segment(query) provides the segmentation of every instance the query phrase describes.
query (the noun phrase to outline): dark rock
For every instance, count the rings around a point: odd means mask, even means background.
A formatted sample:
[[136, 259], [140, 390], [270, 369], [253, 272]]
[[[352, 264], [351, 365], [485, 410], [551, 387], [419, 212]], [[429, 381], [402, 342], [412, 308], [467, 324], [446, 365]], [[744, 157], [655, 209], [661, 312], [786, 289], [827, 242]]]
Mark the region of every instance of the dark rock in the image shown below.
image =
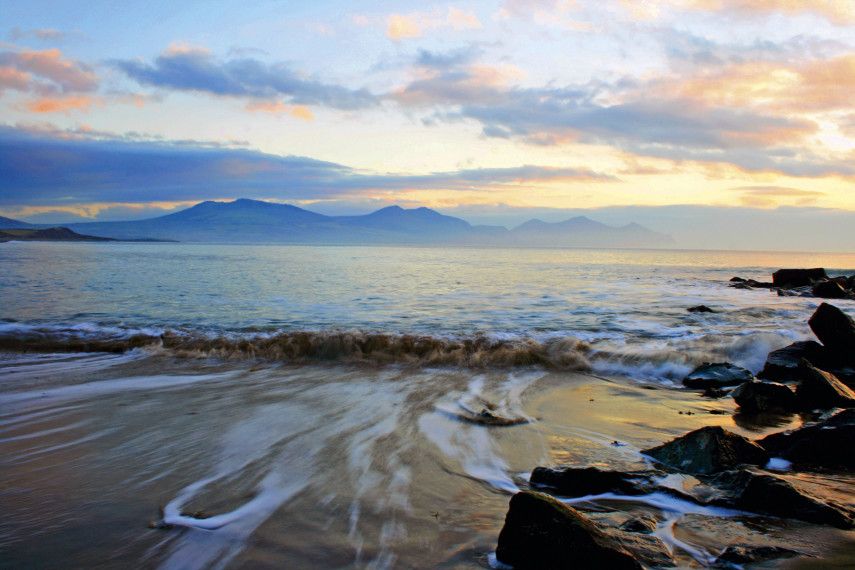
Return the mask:
[[737, 276], [733, 276], [729, 281], [733, 283], [733, 282], [738, 283], [742, 283], [746, 282], [746, 279]]
[[772, 456], [781, 457], [798, 465], [831, 468], [855, 469], [855, 453], [851, 450], [855, 449], [855, 409], [849, 409], [840, 412], [818, 423], [806, 425], [798, 429], [768, 435], [757, 442]]
[[834, 299], [839, 299], [846, 298], [848, 295], [846, 290], [839, 282], [829, 280], [816, 283], [811, 290], [813, 296], [821, 298]]
[[632, 518], [620, 525], [619, 529], [628, 532], [648, 534], [655, 530], [658, 522], [655, 518], [649, 515], [644, 515]]
[[706, 475], [728, 470], [741, 465], [765, 465], [770, 457], [763, 448], [746, 438], [717, 426], [708, 426], [694, 431], [656, 447], [641, 451], [667, 465], [688, 473]]
[[753, 375], [747, 370], [729, 363], [719, 363], [711, 364], [707, 363], [700, 366], [694, 370], [682, 380], [684, 386], [695, 389], [718, 388], [731, 386], [735, 386], [754, 379]]
[[795, 382], [799, 380], [798, 366], [801, 360], [805, 359], [825, 370], [828, 360], [825, 347], [814, 341], [799, 341], [788, 346], [771, 352], [768, 356], [763, 368], [757, 377], [761, 379], [783, 382]]
[[773, 284], [778, 287], [797, 287], [811, 285], [816, 281], [828, 280], [828, 276], [823, 268], [814, 268], [812, 269], [781, 269], [773, 273]]
[[855, 408], [855, 393], [832, 374], [819, 369], [811, 365], [808, 361], [803, 359], [800, 364], [799, 369], [801, 381], [795, 393], [800, 405], [805, 409], [828, 409], [837, 407], [844, 408]]
[[701, 396], [712, 399], [719, 399], [727, 395], [728, 391], [723, 389], [713, 388], [707, 388]]
[[603, 470], [595, 467], [579, 468], [572, 467], [561, 470], [557, 470], [544, 467], [536, 467], [531, 474], [530, 481], [532, 485], [554, 489], [557, 494], [568, 497], [578, 497], [612, 492], [627, 495], [638, 495], [646, 492], [639, 485], [651, 482], [653, 472], [631, 473]]
[[[808, 321], [809, 326], [820, 341], [831, 353], [832, 357], [841, 362], [850, 363], [855, 363], [855, 321], [836, 307], [823, 302]], [[818, 366], [821, 364], [813, 363]]]
[[843, 529], [855, 528], [854, 512], [833, 501], [825, 501], [814, 496], [804, 489], [780, 477], [774, 475], [747, 470], [725, 472], [716, 477], [715, 482], [725, 492], [710, 503], [773, 516], [832, 526]]
[[496, 556], [499, 562], [511, 565], [518, 569], [568, 568], [566, 567], [624, 569], [640, 570], [642, 566], [629, 552], [576, 510], [545, 494], [524, 491], [512, 496], [504, 525], [499, 535]]
[[752, 381], [741, 385], [734, 390], [731, 395], [739, 407], [746, 412], [751, 413], [770, 411], [788, 411], [797, 409], [796, 395], [789, 387], [779, 383]]
[[697, 306], [690, 307], [686, 310], [689, 312], [696, 313], [713, 313], [717, 312], [705, 305], [699, 305]]
[[753, 546], [749, 547], [739, 546], [728, 546], [716, 559], [714, 564], [721, 565], [741, 565], [784, 558], [790, 558], [803, 555], [803, 553], [781, 547], [771, 546]]

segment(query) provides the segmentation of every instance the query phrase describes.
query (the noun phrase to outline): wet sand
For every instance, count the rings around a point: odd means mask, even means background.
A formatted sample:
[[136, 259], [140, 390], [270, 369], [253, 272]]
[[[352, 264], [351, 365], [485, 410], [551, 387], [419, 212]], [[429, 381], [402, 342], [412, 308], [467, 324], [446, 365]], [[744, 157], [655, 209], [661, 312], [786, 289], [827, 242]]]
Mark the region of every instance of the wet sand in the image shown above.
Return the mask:
[[[705, 425], [720, 425], [752, 438], [799, 425], [799, 416], [770, 418], [760, 426], [736, 416], [732, 399], [708, 400], [693, 392], [571, 372], [354, 366], [290, 366], [129, 355], [7, 357], [0, 361], [0, 538], [0, 566], [7, 568], [97, 567], [309, 567], [470, 568], [488, 565], [512, 493], [527, 486], [527, 476], [536, 465], [641, 469], [649, 464], [638, 452]], [[827, 558], [827, 567], [852, 561], [852, 533], [810, 524], [751, 515], [722, 516], [701, 510], [621, 499], [608, 499], [574, 504], [605, 524], [617, 524], [642, 511], [675, 523], [669, 540], [680, 567], [702, 567], [729, 544], [779, 545]], [[844, 503], [853, 504], [853, 478], [830, 474], [792, 474], [794, 478]], [[461, 419], [487, 403], [491, 413], [527, 419], [528, 423], [491, 427]], [[779, 561], [761, 567], [820, 568], [813, 557], [805, 561]], [[149, 529], [149, 522], [164, 517], [173, 530]], [[671, 484], [691, 487], [693, 477], [675, 477]]]

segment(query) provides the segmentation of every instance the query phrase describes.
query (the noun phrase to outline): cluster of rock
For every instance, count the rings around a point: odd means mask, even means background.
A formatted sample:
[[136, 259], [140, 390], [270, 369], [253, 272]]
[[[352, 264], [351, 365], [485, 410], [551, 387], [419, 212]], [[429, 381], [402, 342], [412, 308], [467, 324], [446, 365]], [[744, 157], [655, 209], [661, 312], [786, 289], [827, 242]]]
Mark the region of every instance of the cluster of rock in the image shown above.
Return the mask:
[[730, 393], [743, 412], [752, 413], [772, 411], [785, 412], [808, 411], [822, 409], [855, 407], [855, 345], [855, 321], [835, 306], [823, 302], [807, 322], [821, 343], [814, 341], [800, 341], [770, 353], [761, 372], [756, 377], [749, 371], [729, 363], [705, 364], [697, 368], [683, 379], [683, 384], [688, 388], [709, 390], [708, 395], [723, 395], [728, 388], [737, 387]]
[[[823, 303], [808, 322], [822, 344], [811, 341], [795, 344], [771, 353], [758, 380], [748, 371], [728, 363], [703, 365], [684, 378], [687, 387], [722, 393], [727, 389], [744, 412], [777, 412], [808, 411], [819, 412], [818, 421], [790, 431], [775, 433], [754, 441], [717, 426], [700, 428], [642, 453], [658, 461], [661, 468], [633, 472], [611, 471], [592, 467], [557, 470], [538, 466], [529, 477], [532, 490], [516, 494], [511, 501], [495, 554], [499, 562], [518, 568], [596, 567], [613, 568], [673, 567], [675, 563], [666, 547], [653, 533], [660, 522], [649, 516], [633, 518], [616, 527], [600, 525], [553, 496], [572, 498], [608, 493], [626, 496], [662, 494], [705, 507], [720, 507], [846, 529], [855, 529], [855, 511], [844, 504], [819, 496], [770, 468], [781, 458], [796, 469], [855, 470], [855, 394], [850, 386], [855, 380], [855, 322], [836, 307]], [[723, 550], [712, 565], [724, 567], [797, 556], [803, 553], [775, 546], [735, 545]], [[658, 483], [671, 471], [691, 475], [702, 483], [688, 490], [677, 490]], [[831, 413], [835, 408], [851, 408]]]
[[801, 296], [831, 299], [855, 299], [855, 275], [829, 277], [823, 268], [813, 268], [811, 269], [780, 269], [774, 273], [772, 282], [761, 282], [751, 279], [736, 277], [731, 278], [731, 287], [746, 289], [763, 288], [776, 291], [780, 296]]

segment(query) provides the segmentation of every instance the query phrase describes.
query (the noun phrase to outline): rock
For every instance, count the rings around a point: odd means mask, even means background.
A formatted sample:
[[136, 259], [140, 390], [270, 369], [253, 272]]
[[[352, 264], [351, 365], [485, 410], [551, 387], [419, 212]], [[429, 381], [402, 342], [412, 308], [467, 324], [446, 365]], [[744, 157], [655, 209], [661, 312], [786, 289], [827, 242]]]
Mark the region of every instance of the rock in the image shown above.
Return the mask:
[[707, 388], [702, 395], [702, 397], [713, 399], [719, 399], [727, 395], [728, 391], [723, 389], [713, 388]]
[[855, 527], [854, 512], [833, 501], [825, 501], [814, 496], [804, 489], [780, 477], [766, 473], [760, 473], [750, 470], [727, 471], [716, 477], [715, 483], [724, 489], [724, 494], [714, 499], [711, 503], [768, 515], [833, 526], [837, 528], [848, 529]]
[[821, 298], [838, 299], [846, 298], [849, 296], [846, 290], [839, 282], [829, 280], [816, 283], [811, 290], [813, 296]]
[[745, 278], [737, 277], [739, 276], [733, 276], [729, 281], [733, 283], [743, 283], [747, 281]]
[[499, 562], [513, 566], [519, 569], [568, 568], [566, 567], [624, 569], [641, 570], [642, 566], [626, 549], [577, 511], [549, 496], [541, 493], [524, 491], [512, 496], [504, 525], [499, 535], [496, 556]]
[[800, 341], [783, 348], [773, 351], [769, 354], [763, 368], [757, 377], [761, 379], [783, 382], [795, 382], [799, 380], [798, 364], [803, 358], [821, 368], [826, 368], [827, 364], [826, 348], [814, 341]]
[[658, 537], [647, 534], [628, 532], [611, 528], [603, 528], [604, 532], [638, 560], [649, 567], [658, 568], [675, 566], [672, 556], [665, 545]]
[[849, 409], [840, 412], [818, 423], [806, 425], [798, 429], [771, 434], [757, 441], [772, 456], [781, 457], [800, 466], [813, 466], [817, 467], [855, 469], [855, 455], [852, 451], [855, 447], [855, 409]]
[[752, 381], [741, 385], [734, 390], [731, 395], [739, 407], [744, 411], [750, 413], [755, 413], [769, 411], [791, 411], [797, 408], [796, 395], [789, 387], [779, 383]]
[[740, 465], [765, 465], [770, 457], [763, 448], [746, 438], [717, 426], [708, 426], [694, 431], [656, 447], [641, 451], [667, 465], [688, 473], [699, 475], [706, 475], [732, 469]]
[[544, 467], [536, 467], [531, 474], [530, 481], [532, 485], [554, 489], [557, 494], [568, 497], [578, 497], [612, 492], [627, 495], [637, 495], [646, 493], [640, 486], [651, 481], [653, 472], [638, 473], [602, 470], [596, 467], [578, 468], [571, 467], [561, 470], [557, 470]]
[[700, 305], [696, 306], [690, 307], [686, 310], [689, 312], [696, 313], [715, 313], [717, 312], [705, 305]]
[[[811, 329], [823, 345], [830, 351], [833, 358], [842, 363], [855, 363], [855, 321], [836, 307], [823, 302], [811, 317], [808, 322]], [[821, 366], [814, 361], [814, 365]]]
[[698, 367], [694, 370], [682, 380], [684, 386], [695, 389], [718, 388], [731, 386], [735, 386], [754, 379], [753, 375], [747, 370], [729, 363], [719, 363], [711, 364], [707, 363]]
[[837, 407], [844, 408], [855, 408], [855, 393], [832, 374], [819, 369], [811, 365], [808, 361], [803, 359], [800, 364], [799, 369], [801, 381], [795, 393], [800, 405], [805, 409], [828, 409]]
[[786, 287], [790, 288], [811, 285], [816, 281], [828, 280], [828, 276], [823, 268], [814, 268], [812, 269], [780, 269], [773, 273], [773, 284], [778, 287]]
[[781, 547], [771, 546], [752, 546], [748, 547], [740, 546], [729, 546], [715, 559], [715, 565], [741, 565], [784, 558], [790, 558], [803, 555], [803, 553]]
[[648, 534], [655, 530], [658, 522], [655, 518], [649, 515], [642, 515], [629, 519], [620, 525], [619, 529], [628, 532]]

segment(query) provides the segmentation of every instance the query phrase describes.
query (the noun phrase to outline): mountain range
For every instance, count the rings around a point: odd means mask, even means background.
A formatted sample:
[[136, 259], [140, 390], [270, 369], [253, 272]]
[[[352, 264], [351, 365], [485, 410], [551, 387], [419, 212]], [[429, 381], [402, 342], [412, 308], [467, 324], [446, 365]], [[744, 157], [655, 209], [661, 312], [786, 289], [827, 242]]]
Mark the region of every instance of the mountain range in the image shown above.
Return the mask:
[[[405, 209], [398, 206], [391, 206], [361, 216], [328, 216], [290, 205], [247, 199], [239, 199], [231, 202], [204, 201], [187, 209], [163, 216], [135, 221], [69, 223], [62, 226], [84, 235], [127, 240], [166, 240], [239, 243], [254, 242], [283, 243], [372, 244], [454, 244], [520, 246], [605, 247], [659, 247], [673, 245], [673, 238], [633, 223], [617, 228], [581, 216], [555, 223], [532, 219], [511, 230], [501, 226], [474, 226], [459, 218], [445, 215], [428, 208]], [[26, 223], [0, 216], [0, 228], [30, 229], [45, 228], [52, 225]]]

